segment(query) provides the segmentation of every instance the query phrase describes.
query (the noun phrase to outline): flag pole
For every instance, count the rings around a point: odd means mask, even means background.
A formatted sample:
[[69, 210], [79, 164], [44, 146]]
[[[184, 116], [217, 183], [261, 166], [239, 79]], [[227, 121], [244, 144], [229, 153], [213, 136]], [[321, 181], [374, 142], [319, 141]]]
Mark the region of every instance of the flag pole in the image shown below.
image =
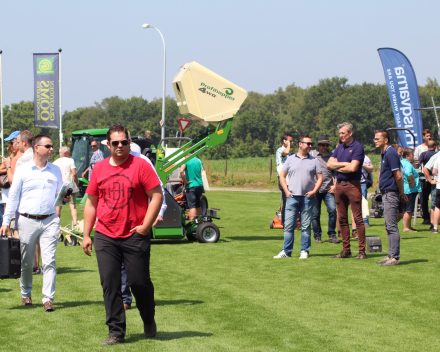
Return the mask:
[[0, 117], [1, 123], [0, 121], [1, 135], [1, 155], [4, 155], [4, 137], [3, 118], [3, 109], [2, 92], [3, 94], [2, 87], [2, 50], [0, 50]]
[[60, 147], [62, 147], [63, 140], [62, 125], [62, 117], [61, 98], [61, 54], [62, 50], [60, 47], [58, 51], [59, 53], [59, 107], [60, 125], [60, 130], [59, 134], [60, 142]]

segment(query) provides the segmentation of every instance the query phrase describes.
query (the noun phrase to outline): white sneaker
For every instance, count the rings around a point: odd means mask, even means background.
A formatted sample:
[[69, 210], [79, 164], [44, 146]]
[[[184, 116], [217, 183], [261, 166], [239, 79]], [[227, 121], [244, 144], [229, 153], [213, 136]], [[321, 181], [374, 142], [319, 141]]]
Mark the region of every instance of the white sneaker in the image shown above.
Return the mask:
[[299, 259], [307, 259], [309, 255], [310, 254], [306, 251], [302, 251], [301, 250]]
[[273, 257], [274, 258], [290, 258], [289, 255], [288, 257], [284, 250], [282, 250], [279, 254]]

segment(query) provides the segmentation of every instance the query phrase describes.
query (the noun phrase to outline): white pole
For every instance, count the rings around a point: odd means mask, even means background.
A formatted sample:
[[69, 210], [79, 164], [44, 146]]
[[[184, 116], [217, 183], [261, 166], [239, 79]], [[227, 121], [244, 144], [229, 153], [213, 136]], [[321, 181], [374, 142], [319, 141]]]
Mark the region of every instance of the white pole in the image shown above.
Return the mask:
[[4, 137], [3, 118], [3, 112], [2, 95], [3, 91], [2, 90], [2, 50], [0, 50], [0, 117], [1, 123], [0, 121], [1, 127], [1, 155], [4, 155]]
[[60, 130], [59, 134], [60, 142], [60, 147], [61, 147], [63, 142], [62, 123], [62, 117], [61, 98], [61, 54], [62, 50], [61, 48], [57, 51], [59, 51], [59, 108], [60, 126]]
[[[159, 33], [161, 37], [163, 42], [164, 52], [164, 58], [163, 79], [163, 95], [162, 110], [161, 131], [161, 139], [165, 139], [165, 104], [166, 84], [166, 48], [164, 38], [162, 34], [159, 29], [153, 26], [146, 24], [145, 23], [142, 27], [145, 29], [150, 28], [155, 28]], [[161, 146], [165, 146], [165, 141], [163, 141]]]

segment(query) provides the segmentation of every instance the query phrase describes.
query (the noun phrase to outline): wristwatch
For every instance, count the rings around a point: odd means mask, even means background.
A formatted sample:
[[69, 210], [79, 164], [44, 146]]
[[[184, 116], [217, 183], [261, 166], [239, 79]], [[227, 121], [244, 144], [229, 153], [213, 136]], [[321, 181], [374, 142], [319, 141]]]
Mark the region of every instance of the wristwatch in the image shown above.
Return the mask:
[[11, 169], [11, 166], [7, 166], [6, 168], [6, 172], [10, 167]]

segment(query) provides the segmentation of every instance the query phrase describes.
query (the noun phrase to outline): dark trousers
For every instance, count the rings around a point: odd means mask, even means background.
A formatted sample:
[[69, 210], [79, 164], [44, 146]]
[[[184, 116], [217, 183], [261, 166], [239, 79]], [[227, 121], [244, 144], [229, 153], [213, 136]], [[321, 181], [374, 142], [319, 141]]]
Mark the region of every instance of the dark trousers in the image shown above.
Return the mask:
[[129, 285], [136, 300], [136, 305], [139, 311], [144, 324], [151, 324], [154, 320], [155, 311], [154, 292], [154, 287], [151, 281], [149, 270], [150, 248], [151, 245], [149, 236], [143, 236], [139, 233], [135, 233], [130, 237], [122, 239], [113, 239], [99, 232], [95, 232], [94, 244], [96, 253], [106, 312], [106, 323], [109, 328], [109, 336], [120, 337], [125, 337], [126, 322], [121, 289], [121, 266], [123, 261], [124, 263]]
[[338, 182], [336, 185], [336, 192], [335, 197], [337, 208], [339, 224], [340, 224], [343, 243], [343, 250], [346, 252], [350, 252], [350, 233], [348, 215], [348, 208], [350, 204], [357, 230], [359, 245], [359, 252], [365, 252], [365, 228], [362, 216], [362, 200], [361, 185], [359, 181], [358, 182], [350, 183], [344, 186]]
[[279, 180], [278, 179], [278, 184], [280, 191], [281, 189], [282, 199], [282, 212], [281, 210], [282, 218], [282, 225], [284, 226], [285, 217], [286, 199], [286, 195], [283, 188], [282, 187]]
[[426, 180], [422, 181], [421, 204], [423, 216], [423, 219], [430, 222], [431, 219], [428, 204], [429, 200], [429, 196], [431, 192], [431, 183]]

